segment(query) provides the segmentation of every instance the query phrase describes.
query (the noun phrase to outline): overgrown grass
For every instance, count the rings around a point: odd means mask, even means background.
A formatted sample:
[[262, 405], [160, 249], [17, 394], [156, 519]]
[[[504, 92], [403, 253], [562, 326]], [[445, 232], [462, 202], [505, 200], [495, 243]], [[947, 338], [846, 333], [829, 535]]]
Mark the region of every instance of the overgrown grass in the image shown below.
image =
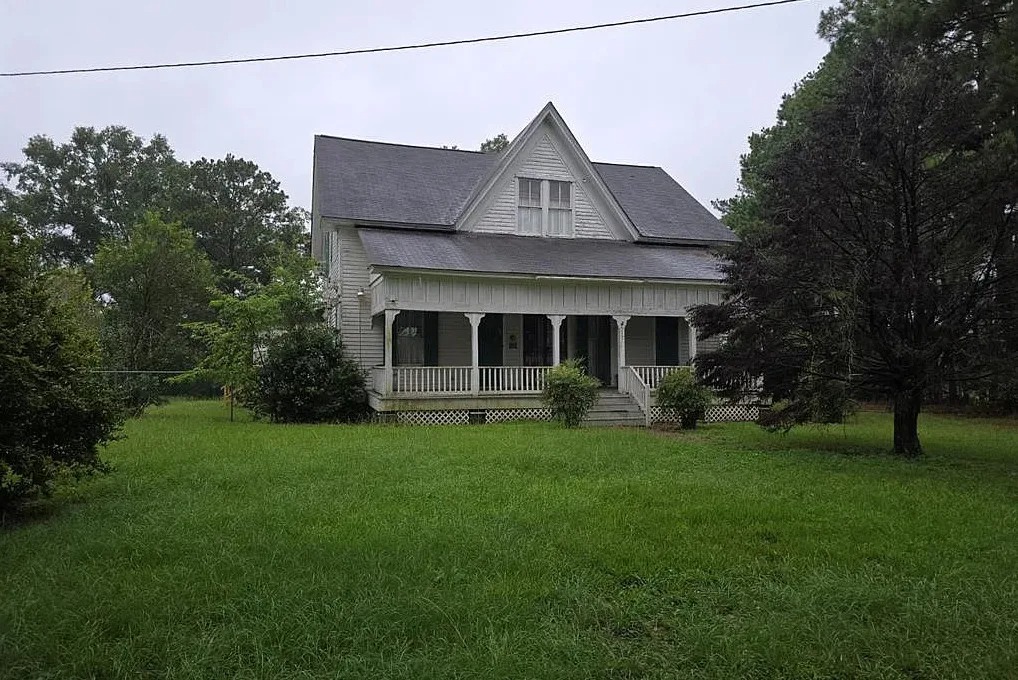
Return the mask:
[[852, 425], [772, 436], [751, 425], [715, 425], [688, 435], [613, 429], [566, 430], [545, 424], [468, 427], [284, 426], [226, 421], [222, 404], [176, 402], [133, 422], [107, 455], [117, 470], [53, 501], [50, 514], [0, 531], [0, 677], [614, 678], [855, 677], [863, 678], [1014, 677], [1018, 659], [1018, 428], [1002, 422], [926, 417], [921, 424], [928, 458], [913, 463], [878, 454], [890, 441], [888, 416], [866, 413]]

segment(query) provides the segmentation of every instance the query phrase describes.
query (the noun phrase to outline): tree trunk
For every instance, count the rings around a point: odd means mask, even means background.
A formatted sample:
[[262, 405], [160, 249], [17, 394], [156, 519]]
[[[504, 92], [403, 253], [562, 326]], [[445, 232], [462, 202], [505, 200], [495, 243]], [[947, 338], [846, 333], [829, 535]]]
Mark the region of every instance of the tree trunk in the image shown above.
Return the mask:
[[922, 398], [920, 390], [912, 390], [899, 393], [894, 398], [894, 425], [893, 434], [895, 454], [907, 457], [916, 457], [922, 454], [922, 450], [918, 434], [918, 417], [920, 410]]

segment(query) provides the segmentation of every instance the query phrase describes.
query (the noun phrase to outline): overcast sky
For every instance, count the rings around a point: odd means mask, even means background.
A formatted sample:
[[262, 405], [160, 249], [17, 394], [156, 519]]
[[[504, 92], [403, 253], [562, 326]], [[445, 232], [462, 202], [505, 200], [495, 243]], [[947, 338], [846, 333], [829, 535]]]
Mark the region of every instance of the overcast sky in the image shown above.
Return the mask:
[[[322, 134], [423, 145], [455, 145], [470, 150], [500, 131], [514, 137], [549, 99], [554, 102], [592, 160], [660, 165], [704, 203], [733, 194], [748, 134], [772, 123], [783, 93], [819, 63], [827, 47], [814, 33], [820, 12], [835, 0], [813, 0], [796, 4], [705, 17], [492, 44], [316, 60], [161, 71], [0, 79], [0, 160], [16, 160], [29, 136], [42, 133], [63, 142], [75, 125], [125, 125], [144, 137], [163, 132], [182, 160], [238, 154], [274, 174], [295, 205], [310, 206], [313, 134]], [[460, 0], [327, 0], [279, 2], [264, 0], [181, 0], [157, 3], [134, 0], [0, 0], [0, 72], [268, 55], [368, 47], [518, 32], [743, 4], [748, 0], [630, 0], [626, 2], [522, 0], [494, 3]]]

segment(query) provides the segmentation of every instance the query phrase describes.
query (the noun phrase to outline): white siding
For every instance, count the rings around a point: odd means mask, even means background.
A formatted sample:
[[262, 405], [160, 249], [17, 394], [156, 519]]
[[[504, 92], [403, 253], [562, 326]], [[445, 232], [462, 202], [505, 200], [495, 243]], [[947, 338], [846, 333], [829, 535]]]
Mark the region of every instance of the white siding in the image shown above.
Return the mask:
[[[380, 324], [373, 324], [368, 291], [369, 278], [366, 254], [354, 227], [340, 224], [337, 228], [338, 247], [333, 257], [334, 266], [331, 277], [333, 281], [339, 281], [340, 289], [339, 330], [347, 352], [364, 368], [383, 364], [383, 330]], [[359, 298], [356, 293], [363, 289], [366, 293]]]
[[516, 176], [541, 179], [572, 181], [574, 233], [575, 237], [602, 239], [611, 239], [615, 238], [602, 217], [587, 195], [582, 179], [573, 175], [549, 136], [544, 134], [528, 158], [509, 176], [492, 190], [497, 196], [484, 215], [474, 227], [474, 231], [488, 233], [517, 234], [517, 187]]
[[626, 363], [633, 366], [650, 365], [655, 365], [655, 317], [633, 316], [628, 322], [626, 328]]
[[456, 312], [450, 313], [439, 312], [437, 325], [438, 329], [438, 364], [442, 366], [470, 366], [472, 357], [471, 325], [463, 313]]
[[690, 347], [689, 338], [690, 329], [688, 324], [684, 318], [680, 318], [678, 322], [679, 348], [679, 363], [684, 365], [689, 363], [690, 360], [689, 345]]
[[706, 284], [576, 281], [564, 279], [540, 280], [527, 278], [509, 279], [436, 275], [432, 276], [390, 273], [378, 284], [373, 297], [374, 313], [382, 312], [386, 300], [396, 300], [399, 308], [442, 311], [585, 315], [614, 314], [630, 314], [636, 316], [684, 316], [688, 308], [699, 304], [718, 303], [723, 291], [722, 286]]

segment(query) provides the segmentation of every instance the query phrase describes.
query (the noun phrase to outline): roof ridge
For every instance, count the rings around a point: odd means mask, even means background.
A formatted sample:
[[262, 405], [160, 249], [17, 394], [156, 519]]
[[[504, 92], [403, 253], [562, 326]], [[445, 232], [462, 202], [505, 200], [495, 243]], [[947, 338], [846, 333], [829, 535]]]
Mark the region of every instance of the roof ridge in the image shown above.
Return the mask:
[[603, 161], [590, 161], [596, 165], [607, 165], [623, 167], [632, 167], [664, 170], [662, 166], [656, 165], [650, 165], [630, 163], [623, 163]]
[[363, 139], [324, 134], [315, 134], [315, 138], [322, 138], [370, 144], [411, 148], [468, 153], [482, 155], [486, 155], [488, 152], [474, 150], [411, 144], [383, 141]]

